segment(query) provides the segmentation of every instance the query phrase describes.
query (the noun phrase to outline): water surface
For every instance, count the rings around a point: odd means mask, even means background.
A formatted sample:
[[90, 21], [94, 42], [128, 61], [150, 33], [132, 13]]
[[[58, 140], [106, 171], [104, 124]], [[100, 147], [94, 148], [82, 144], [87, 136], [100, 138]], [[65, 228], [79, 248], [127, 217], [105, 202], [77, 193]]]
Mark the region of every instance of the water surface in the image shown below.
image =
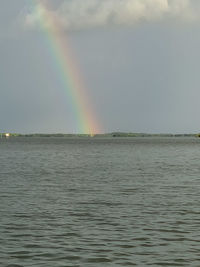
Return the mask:
[[26, 267], [39, 266], [53, 267], [70, 266], [170, 266], [200, 266], [200, 235], [199, 231], [200, 213], [200, 140], [193, 138], [109, 138], [105, 139], [85, 138], [11, 138], [0, 140], [0, 266], [22, 266]]

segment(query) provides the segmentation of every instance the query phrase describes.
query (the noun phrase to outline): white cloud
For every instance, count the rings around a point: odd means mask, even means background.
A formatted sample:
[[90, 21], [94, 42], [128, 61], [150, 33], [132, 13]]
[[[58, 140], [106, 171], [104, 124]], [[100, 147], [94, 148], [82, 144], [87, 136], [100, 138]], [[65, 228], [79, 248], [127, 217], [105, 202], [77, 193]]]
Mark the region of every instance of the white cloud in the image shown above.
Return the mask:
[[[143, 21], [155, 21], [165, 19], [191, 20], [195, 20], [199, 18], [199, 3], [195, 0], [65, 0], [55, 9], [48, 7], [46, 11], [51, 12], [51, 14], [55, 16], [63, 27], [68, 30], [77, 30], [87, 28], [100, 27], [108, 25], [131, 25]], [[42, 8], [37, 12], [33, 11], [26, 14], [26, 25], [31, 26], [36, 26], [42, 14], [43, 10]]]

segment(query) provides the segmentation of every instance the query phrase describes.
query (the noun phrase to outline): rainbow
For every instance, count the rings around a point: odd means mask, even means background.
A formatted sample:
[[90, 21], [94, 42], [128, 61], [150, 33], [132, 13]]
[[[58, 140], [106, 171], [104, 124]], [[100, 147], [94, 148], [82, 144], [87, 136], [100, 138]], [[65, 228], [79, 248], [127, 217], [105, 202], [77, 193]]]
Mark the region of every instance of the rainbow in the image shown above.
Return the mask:
[[34, 13], [37, 17], [40, 27], [45, 34], [48, 41], [49, 48], [52, 55], [54, 59], [56, 64], [66, 92], [69, 99], [75, 115], [77, 123], [78, 133], [84, 134], [88, 134], [92, 136], [97, 133], [102, 132], [100, 128], [96, 118], [91, 104], [88, 99], [87, 92], [86, 88], [84, 86], [84, 82], [78, 67], [77, 61], [74, 56], [72, 50], [66, 37], [66, 32], [64, 33], [56, 16], [46, 7], [46, 2], [39, 0], [34, 0]]

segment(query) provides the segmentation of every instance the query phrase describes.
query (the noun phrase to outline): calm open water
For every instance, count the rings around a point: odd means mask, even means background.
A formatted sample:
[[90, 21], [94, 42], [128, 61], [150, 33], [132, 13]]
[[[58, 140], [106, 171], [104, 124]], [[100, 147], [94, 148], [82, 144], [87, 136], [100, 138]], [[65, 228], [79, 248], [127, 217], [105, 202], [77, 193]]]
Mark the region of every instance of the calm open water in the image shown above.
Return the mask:
[[118, 138], [98, 139], [92, 138], [80, 139], [50, 138], [11, 138], [0, 140], [0, 267], [35, 266], [55, 267], [68, 266], [94, 267], [105, 266], [200, 266], [200, 139], [190, 138]]

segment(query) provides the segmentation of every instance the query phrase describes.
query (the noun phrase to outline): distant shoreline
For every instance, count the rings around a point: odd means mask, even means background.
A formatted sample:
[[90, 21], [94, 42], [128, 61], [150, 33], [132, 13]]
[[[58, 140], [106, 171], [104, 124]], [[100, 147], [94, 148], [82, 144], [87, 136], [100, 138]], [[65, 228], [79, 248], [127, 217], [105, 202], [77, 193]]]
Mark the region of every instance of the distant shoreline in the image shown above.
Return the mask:
[[[51, 134], [53, 133], [48, 134], [42, 133], [24, 134], [14, 133], [9, 133], [9, 137], [54, 137], [71, 138], [87, 138], [89, 137], [94, 138], [111, 137], [115, 138], [116, 137], [200, 137], [200, 134], [168, 134], [164, 133], [158, 134], [138, 133], [134, 133], [130, 132], [131, 133], [121, 132], [113, 132], [111, 133], [99, 134], [95, 134], [92, 136], [89, 134], [67, 134], [59, 133]], [[4, 133], [0, 133], [0, 135], [2, 138], [6, 138], [8, 137], [7, 134]]]

